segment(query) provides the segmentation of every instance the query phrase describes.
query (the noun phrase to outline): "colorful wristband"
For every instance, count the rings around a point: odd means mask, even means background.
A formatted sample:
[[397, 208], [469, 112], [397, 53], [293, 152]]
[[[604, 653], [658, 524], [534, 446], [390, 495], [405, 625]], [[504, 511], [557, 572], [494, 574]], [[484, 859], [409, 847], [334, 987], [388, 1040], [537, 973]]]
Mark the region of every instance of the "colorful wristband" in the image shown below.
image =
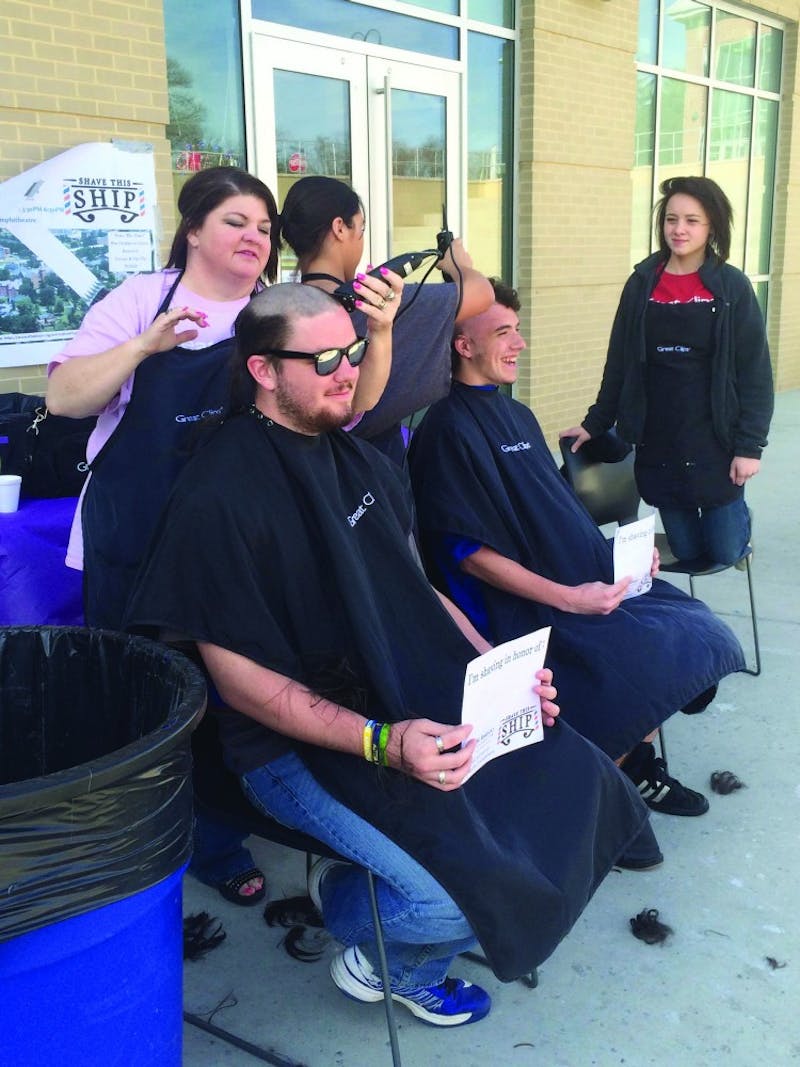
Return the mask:
[[382, 725], [379, 737], [378, 747], [379, 763], [383, 766], [388, 766], [388, 760], [386, 751], [391, 731], [391, 724], [387, 723]]
[[375, 762], [373, 755], [373, 729], [377, 724], [375, 720], [368, 720], [363, 729], [363, 751], [365, 759], [369, 762]]
[[371, 738], [371, 762], [378, 764], [380, 763], [380, 751], [379, 744], [380, 732], [384, 725], [385, 724], [375, 721], [373, 723]]

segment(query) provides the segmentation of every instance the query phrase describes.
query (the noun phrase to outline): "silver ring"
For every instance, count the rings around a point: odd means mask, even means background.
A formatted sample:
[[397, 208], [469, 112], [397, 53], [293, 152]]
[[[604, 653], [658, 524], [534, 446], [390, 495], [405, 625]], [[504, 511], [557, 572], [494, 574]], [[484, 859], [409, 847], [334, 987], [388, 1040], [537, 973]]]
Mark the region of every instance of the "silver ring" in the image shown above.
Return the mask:
[[442, 737], [439, 735], [437, 735], [434, 740], [439, 754], [442, 754], [444, 751], [444, 743]]
[[385, 301], [390, 302], [396, 298], [396, 292], [390, 287], [385, 296]]
[[446, 784], [446, 771], [442, 770], [438, 772], [438, 783], [442, 786]]
[[381, 299], [377, 305], [376, 305], [379, 310], [383, 310], [386, 306], [387, 305], [387, 301], [385, 298], [381, 298]]

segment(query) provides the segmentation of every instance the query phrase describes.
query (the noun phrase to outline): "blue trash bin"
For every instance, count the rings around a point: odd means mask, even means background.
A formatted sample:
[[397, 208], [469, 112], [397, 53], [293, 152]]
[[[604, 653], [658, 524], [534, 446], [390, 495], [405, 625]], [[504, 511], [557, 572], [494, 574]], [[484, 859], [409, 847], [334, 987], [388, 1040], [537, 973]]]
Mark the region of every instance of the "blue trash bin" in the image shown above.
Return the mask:
[[0, 628], [0, 986], [2, 993], [1, 1067], [40, 1067], [48, 1062], [73, 1067], [180, 1067], [182, 1024], [182, 945], [181, 880], [191, 849], [192, 809], [190, 735], [206, 708], [203, 674], [179, 653], [141, 638], [79, 628]]

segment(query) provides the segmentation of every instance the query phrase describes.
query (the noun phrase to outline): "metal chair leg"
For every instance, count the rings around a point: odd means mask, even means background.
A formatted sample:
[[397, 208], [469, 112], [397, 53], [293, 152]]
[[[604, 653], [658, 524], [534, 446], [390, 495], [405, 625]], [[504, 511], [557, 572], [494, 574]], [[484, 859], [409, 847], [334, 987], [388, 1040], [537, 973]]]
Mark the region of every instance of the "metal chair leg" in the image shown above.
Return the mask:
[[659, 748], [660, 746], [661, 757], [666, 765], [668, 762], [665, 745], [664, 733], [663, 726], [659, 726], [658, 730]]
[[373, 874], [371, 870], [365, 868], [367, 876], [369, 895], [375, 932], [381, 979], [384, 991], [384, 1002], [387, 1025], [389, 1032], [392, 1060], [394, 1067], [402, 1067], [397, 1032], [394, 1003], [390, 990], [390, 980], [382, 927], [378, 906]]
[[751, 565], [751, 559], [749, 555], [745, 558], [750, 606], [755, 651], [756, 669], [744, 668], [744, 673], [748, 673], [752, 676], [758, 676], [761, 672], [761, 664], [760, 647], [757, 623]]
[[[744, 557], [748, 584], [748, 590], [755, 655], [755, 668], [745, 666], [741, 672], [753, 676], [759, 676], [762, 668], [757, 620], [750, 555]], [[693, 575], [688, 574], [690, 596], [695, 596]]]

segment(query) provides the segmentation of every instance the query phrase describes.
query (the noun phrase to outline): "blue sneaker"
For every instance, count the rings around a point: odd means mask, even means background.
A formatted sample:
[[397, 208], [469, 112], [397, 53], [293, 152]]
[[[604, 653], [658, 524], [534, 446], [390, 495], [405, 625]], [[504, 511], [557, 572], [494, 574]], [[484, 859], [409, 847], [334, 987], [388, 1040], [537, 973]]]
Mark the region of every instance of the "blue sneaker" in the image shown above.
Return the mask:
[[[457, 1026], [478, 1021], [490, 1013], [491, 999], [485, 990], [469, 982], [448, 977], [439, 985], [391, 993], [392, 999], [403, 1005], [424, 1022], [437, 1026]], [[382, 983], [370, 964], [355, 945], [338, 953], [331, 961], [330, 972], [334, 982], [341, 991], [351, 998], [363, 1002], [377, 1002], [384, 998]]]

